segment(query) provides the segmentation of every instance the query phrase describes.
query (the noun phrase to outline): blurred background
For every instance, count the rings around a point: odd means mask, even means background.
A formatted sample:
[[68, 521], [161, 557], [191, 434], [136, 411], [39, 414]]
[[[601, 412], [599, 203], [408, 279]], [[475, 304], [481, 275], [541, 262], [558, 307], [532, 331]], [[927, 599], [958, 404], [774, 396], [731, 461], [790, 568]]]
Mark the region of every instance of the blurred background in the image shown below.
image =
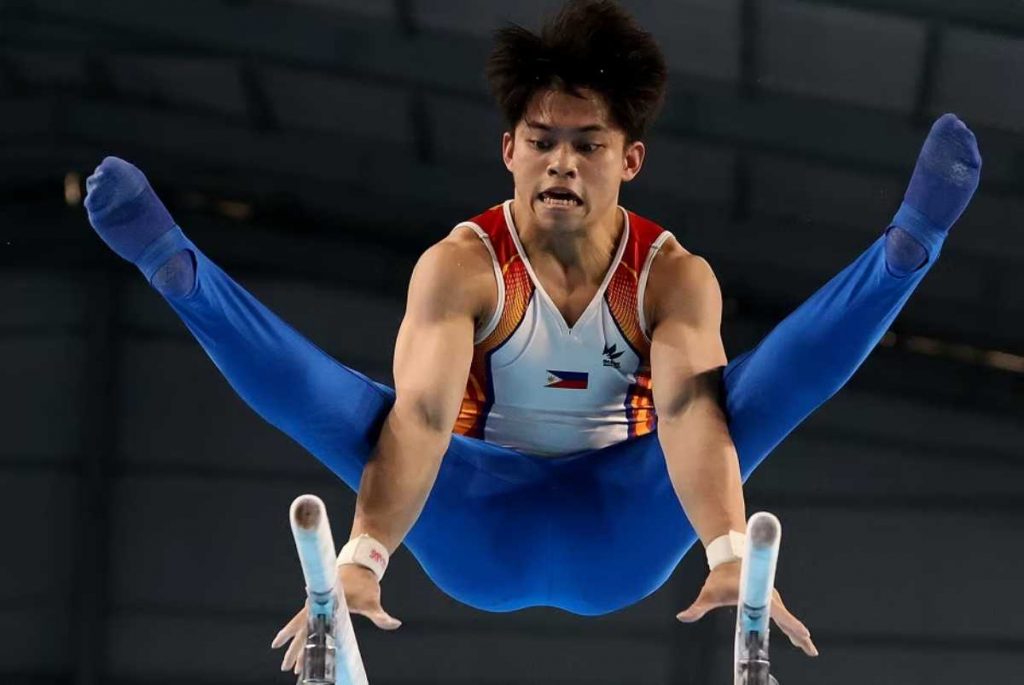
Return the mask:
[[[304, 599], [303, 583], [287, 523], [287, 505], [301, 492], [316, 492], [327, 502], [338, 541], [348, 533], [354, 497], [310, 456], [243, 406], [159, 296], [95, 237], [81, 207], [84, 179], [106, 154], [117, 154], [142, 167], [185, 231], [211, 257], [289, 322], [345, 363], [385, 381], [409, 272], [417, 255], [457, 223], [512, 195], [498, 149], [502, 125], [482, 78], [492, 30], [509, 20], [534, 28], [559, 2], [456, 0], [0, 0], [0, 571], [0, 683], [11, 685], [292, 683], [268, 643]], [[812, 630], [822, 657], [805, 659], [776, 631], [773, 669], [785, 685], [1014, 683], [1024, 666], [1024, 600], [1020, 593], [1024, 512], [1024, 246], [1019, 219], [1024, 203], [1024, 6], [1013, 0], [652, 0], [623, 3], [660, 41], [672, 69], [667, 107], [649, 138], [646, 171], [624, 190], [624, 205], [662, 224], [715, 267], [726, 297], [725, 339], [731, 356], [740, 353], [876, 238], [896, 209], [929, 124], [940, 112], [958, 112], [978, 135], [984, 158], [983, 185], [930, 275], [854, 381], [780, 447], [747, 484], [748, 510], [776, 511], [786, 528], [777, 582], [790, 607]], [[495, 616], [460, 606], [433, 587], [406, 551], [398, 552], [384, 584], [384, 606], [406, 625], [389, 635], [355, 619], [368, 671], [374, 685], [473, 684], [677, 685], [731, 683], [733, 612], [722, 611], [692, 627], [673, 618], [694, 598], [705, 574], [703, 554], [693, 551], [661, 591], [617, 615], [586, 619], [543, 608]]]

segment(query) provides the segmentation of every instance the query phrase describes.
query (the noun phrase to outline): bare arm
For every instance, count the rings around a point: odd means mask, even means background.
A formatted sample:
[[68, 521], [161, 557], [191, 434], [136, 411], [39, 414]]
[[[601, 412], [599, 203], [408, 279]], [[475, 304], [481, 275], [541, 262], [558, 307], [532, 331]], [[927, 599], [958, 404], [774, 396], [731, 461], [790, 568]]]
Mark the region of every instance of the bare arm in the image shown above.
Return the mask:
[[[720, 401], [720, 372], [727, 362], [720, 334], [722, 303], [720, 289], [709, 265], [703, 259], [689, 254], [672, 242], [653, 264], [649, 285], [652, 332], [651, 362], [654, 397], [658, 414], [659, 438], [673, 486], [692, 525], [705, 546], [730, 530], [745, 531], [745, 506], [738, 458]], [[676, 617], [685, 623], [698, 620], [715, 607], [735, 605], [739, 595], [740, 563], [724, 563], [712, 570], [695, 602]], [[773, 594], [772, 617], [793, 643], [814, 657], [818, 654], [805, 625], [787, 610], [777, 592]]]
[[[460, 230], [428, 250], [418, 262], [411, 279], [406, 312], [397, 338], [394, 363], [397, 398], [383, 425], [375, 451], [362, 473], [351, 537], [367, 533], [394, 553], [417, 519], [436, 478], [461, 403], [472, 358], [475, 322], [489, 315], [496, 303], [496, 288], [491, 261], [482, 243], [469, 232]], [[402, 624], [383, 610], [380, 599], [380, 586], [373, 570], [346, 563], [337, 568], [349, 611], [365, 616], [381, 629], [395, 630]], [[303, 607], [273, 639], [275, 649], [291, 642], [280, 668], [301, 672], [307, 628], [307, 609]]]
[[351, 537], [366, 533], [380, 541], [391, 553], [399, 546], [418, 517], [435, 480], [461, 404], [472, 359], [475, 321], [493, 306], [495, 286], [491, 262], [478, 238], [457, 233], [431, 248], [422, 256], [412, 274], [406, 312], [397, 337], [394, 362], [396, 401], [384, 423], [375, 452], [363, 470]]
[[720, 334], [722, 303], [720, 289], [711, 269], [703, 259], [688, 253], [673, 242], [657, 257], [652, 267], [648, 292], [655, 295], [650, 301], [653, 321], [651, 356], [653, 390], [659, 425], [659, 437], [673, 486], [691, 523], [705, 546], [730, 530], [745, 531], [745, 507], [737, 455], [719, 401], [719, 374], [727, 362]]

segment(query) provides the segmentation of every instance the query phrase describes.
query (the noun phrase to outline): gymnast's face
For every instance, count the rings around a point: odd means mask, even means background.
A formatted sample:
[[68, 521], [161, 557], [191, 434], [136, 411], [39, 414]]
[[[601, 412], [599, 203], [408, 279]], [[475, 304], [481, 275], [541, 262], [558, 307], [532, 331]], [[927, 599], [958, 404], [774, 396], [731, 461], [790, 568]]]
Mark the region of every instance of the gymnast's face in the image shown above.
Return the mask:
[[[581, 89], [578, 96], [556, 90], [541, 91], [533, 96], [516, 128], [503, 136], [503, 160], [513, 176], [515, 188], [514, 208], [516, 221], [521, 230], [526, 227], [548, 231], [579, 232], [601, 223], [618, 221], [617, 209], [620, 185], [636, 176], [643, 163], [645, 148], [641, 142], [626, 143], [626, 133], [613, 122], [604, 99], [591, 90]], [[550, 191], [555, 187], [569, 192]]]

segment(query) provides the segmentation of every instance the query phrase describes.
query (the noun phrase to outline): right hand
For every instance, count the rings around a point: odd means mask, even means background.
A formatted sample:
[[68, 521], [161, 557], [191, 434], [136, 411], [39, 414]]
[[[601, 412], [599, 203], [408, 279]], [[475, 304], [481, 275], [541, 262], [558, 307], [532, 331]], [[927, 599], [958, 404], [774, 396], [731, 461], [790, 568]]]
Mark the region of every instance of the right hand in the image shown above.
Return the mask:
[[[741, 564], [737, 562], [722, 563], [710, 572], [698, 597], [689, 608], [677, 614], [677, 619], [685, 623], [692, 623], [699, 620], [710, 610], [721, 607], [735, 607], [738, 601], [741, 576]], [[771, 618], [794, 645], [812, 657], [818, 656], [818, 651], [806, 626], [788, 610], [777, 590], [773, 590], [773, 601], [771, 609]]]
[[[396, 630], [402, 623], [383, 610], [380, 599], [380, 586], [374, 573], [368, 569], [352, 564], [347, 564], [338, 568], [338, 582], [344, 590], [346, 602], [350, 613], [362, 615], [368, 618], [379, 628], [386, 630]], [[308, 625], [308, 603], [284, 626], [274, 639], [271, 646], [275, 649], [282, 647], [291, 640], [291, 644], [286, 651], [281, 666], [282, 671], [292, 670], [297, 674], [301, 672]]]

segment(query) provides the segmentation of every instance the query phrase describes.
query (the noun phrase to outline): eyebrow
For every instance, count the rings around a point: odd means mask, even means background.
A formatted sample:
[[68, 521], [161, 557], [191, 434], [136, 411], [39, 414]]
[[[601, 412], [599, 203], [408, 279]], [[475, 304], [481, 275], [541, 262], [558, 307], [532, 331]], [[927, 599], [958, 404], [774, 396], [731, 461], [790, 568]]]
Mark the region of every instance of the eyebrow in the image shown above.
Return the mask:
[[[588, 125], [570, 130], [582, 133], [591, 132], [599, 132], [609, 130], [605, 126], [597, 124]], [[538, 129], [545, 131], [553, 131], [552, 127], [528, 120], [524, 120], [527, 127]]]

